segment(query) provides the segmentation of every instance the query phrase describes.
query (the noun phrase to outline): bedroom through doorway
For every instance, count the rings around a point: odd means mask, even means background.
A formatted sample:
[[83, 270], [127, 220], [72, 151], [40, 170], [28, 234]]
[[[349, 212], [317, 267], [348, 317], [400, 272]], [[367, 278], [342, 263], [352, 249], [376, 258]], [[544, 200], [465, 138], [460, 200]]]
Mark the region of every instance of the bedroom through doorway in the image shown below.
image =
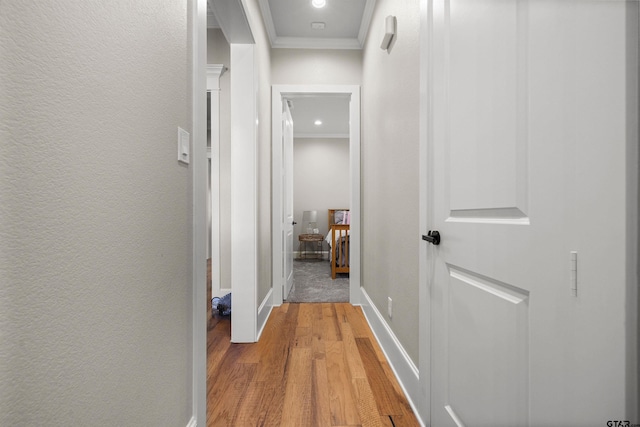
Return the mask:
[[[299, 251], [299, 240], [301, 212], [307, 211], [317, 211], [317, 222], [318, 234], [328, 233], [328, 209], [349, 209], [351, 216], [349, 227], [349, 265], [349, 304], [359, 304], [361, 300], [360, 275], [360, 152], [361, 148], [360, 125], [360, 87], [356, 85], [272, 85], [272, 92], [272, 214], [272, 224], [274, 236], [272, 240], [273, 305], [278, 306], [285, 301], [291, 288], [294, 253]], [[307, 197], [313, 200], [320, 200], [308, 188], [296, 198], [294, 212], [293, 181], [294, 162], [293, 157], [293, 124], [290, 130], [287, 124], [287, 115], [291, 104], [295, 115], [302, 109], [298, 100], [306, 98], [328, 99], [333, 98], [343, 99], [348, 107], [348, 145], [349, 149], [348, 166], [342, 169], [348, 172], [348, 177], [338, 184], [332, 184], [329, 180], [337, 166], [323, 161], [317, 151], [309, 150], [315, 168], [311, 171], [305, 170], [306, 179], [327, 189], [337, 185], [348, 189], [347, 205], [329, 206], [303, 207], [300, 197]], [[296, 137], [305, 136], [302, 118], [297, 117], [295, 121]], [[346, 136], [342, 133], [317, 132], [312, 138], [301, 138], [309, 141], [324, 136]], [[323, 120], [314, 118], [311, 125], [314, 130], [316, 120]], [[323, 251], [329, 251], [327, 245], [323, 243]], [[304, 148], [314, 148], [310, 144]]]
[[336, 223], [349, 225], [350, 211], [350, 185], [349, 97], [332, 94], [314, 94], [287, 98], [287, 102], [293, 122], [292, 167], [293, 233], [293, 284], [285, 299], [286, 302], [349, 302], [348, 241], [348, 231], [332, 231]]

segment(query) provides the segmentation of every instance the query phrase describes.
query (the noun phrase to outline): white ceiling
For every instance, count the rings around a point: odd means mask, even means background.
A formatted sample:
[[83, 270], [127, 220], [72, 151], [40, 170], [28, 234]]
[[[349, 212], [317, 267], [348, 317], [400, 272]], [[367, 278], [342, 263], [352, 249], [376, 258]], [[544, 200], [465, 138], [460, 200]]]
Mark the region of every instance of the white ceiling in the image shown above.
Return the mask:
[[[272, 48], [341, 49], [362, 49], [368, 31], [374, 6], [376, 0], [328, 0], [324, 8], [318, 9], [313, 7], [310, 0], [258, 0]], [[298, 138], [308, 137], [325, 138], [349, 138], [349, 100], [343, 97], [327, 96], [311, 96], [291, 99], [293, 107], [291, 111], [294, 124], [294, 136]], [[312, 23], [324, 23], [324, 29], [312, 29]], [[319, 126], [313, 125], [316, 118], [324, 122]]]
[[[317, 9], [311, 5], [311, 0], [259, 0], [265, 24], [273, 48], [316, 48], [339, 49], [362, 49], [371, 19], [375, 0], [326, 0], [327, 4], [324, 8]], [[312, 23], [324, 23], [324, 29], [312, 29]]]
[[[323, 95], [315, 95], [311, 96], [296, 97], [289, 100], [292, 105], [291, 112], [294, 125], [294, 137], [299, 138], [349, 138], [349, 99], [343, 96]], [[321, 120], [323, 124], [319, 125], [313, 124], [317, 120]]]
[[[326, 49], [362, 49], [369, 27], [376, 0], [326, 0], [326, 6], [320, 10], [311, 6], [311, 0], [258, 0], [272, 47], [277, 48]], [[319, 96], [297, 97], [291, 100], [293, 107], [291, 111], [294, 122], [294, 137], [347, 138], [349, 133], [349, 102], [347, 98], [325, 95]], [[208, 28], [221, 28], [209, 6], [208, 11]], [[324, 30], [312, 29], [312, 23], [324, 23]], [[323, 123], [320, 127], [313, 124], [316, 119], [321, 119]], [[222, 25], [223, 32], [226, 26]]]

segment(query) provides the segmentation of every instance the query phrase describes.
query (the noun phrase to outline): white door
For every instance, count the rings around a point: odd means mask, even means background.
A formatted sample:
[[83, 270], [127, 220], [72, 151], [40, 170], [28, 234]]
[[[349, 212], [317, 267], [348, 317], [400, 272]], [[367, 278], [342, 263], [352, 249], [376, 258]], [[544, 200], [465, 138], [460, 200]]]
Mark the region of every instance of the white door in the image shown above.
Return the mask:
[[283, 104], [282, 126], [283, 130], [282, 147], [284, 160], [283, 165], [283, 209], [284, 217], [283, 226], [284, 252], [283, 256], [284, 268], [284, 279], [283, 299], [286, 299], [293, 285], [293, 242], [294, 226], [293, 203], [293, 122], [288, 103], [286, 100]]
[[[637, 95], [627, 95], [625, 88], [637, 84], [637, 3], [634, 21], [626, 21], [630, 1], [433, 0], [429, 2], [429, 106], [430, 226], [441, 233], [441, 245], [428, 245], [433, 273], [430, 285], [431, 319], [431, 426], [479, 426], [606, 425], [607, 419], [625, 413], [625, 356], [612, 356], [611, 348], [625, 347], [624, 311], [625, 263], [625, 152], [629, 130], [637, 129], [637, 118], [629, 115]], [[578, 270], [572, 272], [571, 253], [576, 252]], [[635, 75], [626, 72], [635, 63]]]

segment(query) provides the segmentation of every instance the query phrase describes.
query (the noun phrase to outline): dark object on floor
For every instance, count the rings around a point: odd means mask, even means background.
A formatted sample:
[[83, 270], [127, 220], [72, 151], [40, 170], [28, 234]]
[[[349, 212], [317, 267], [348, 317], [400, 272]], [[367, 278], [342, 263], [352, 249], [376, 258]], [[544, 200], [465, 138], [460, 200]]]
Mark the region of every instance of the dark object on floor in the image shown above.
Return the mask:
[[223, 316], [227, 316], [231, 314], [231, 292], [221, 298], [217, 297], [212, 298], [212, 313], [216, 311]]

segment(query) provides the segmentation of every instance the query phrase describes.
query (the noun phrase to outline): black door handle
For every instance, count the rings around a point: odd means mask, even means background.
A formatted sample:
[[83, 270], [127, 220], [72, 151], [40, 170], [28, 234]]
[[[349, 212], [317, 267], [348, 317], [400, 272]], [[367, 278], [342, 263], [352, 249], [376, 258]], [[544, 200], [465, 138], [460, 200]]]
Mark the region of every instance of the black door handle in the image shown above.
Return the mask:
[[292, 225], [296, 225], [297, 223], [298, 222], [294, 221], [293, 220]]
[[427, 234], [428, 235], [422, 235], [422, 240], [424, 240], [435, 245], [439, 245], [441, 240], [441, 237], [439, 232], [435, 230], [433, 231], [429, 230]]

